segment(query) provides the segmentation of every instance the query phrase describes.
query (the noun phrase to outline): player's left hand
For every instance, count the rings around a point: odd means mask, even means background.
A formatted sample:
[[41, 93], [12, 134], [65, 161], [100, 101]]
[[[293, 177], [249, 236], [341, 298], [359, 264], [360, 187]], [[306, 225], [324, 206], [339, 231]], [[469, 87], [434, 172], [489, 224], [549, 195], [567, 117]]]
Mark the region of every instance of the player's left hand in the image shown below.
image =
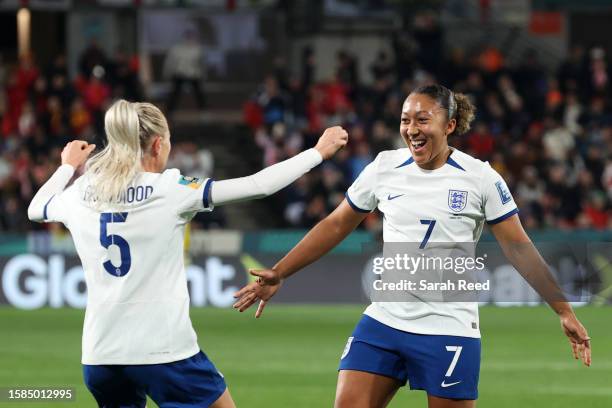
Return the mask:
[[75, 168], [75, 169], [82, 165], [93, 151], [97, 145], [93, 144], [90, 144], [85, 141], [79, 140], [75, 140], [66, 144], [61, 154], [61, 158], [62, 164], [68, 164]]
[[573, 353], [575, 359], [581, 359], [586, 366], [591, 366], [591, 347], [590, 338], [585, 328], [577, 318], [575, 314], [572, 312], [561, 315], [560, 320], [562, 328], [566, 336], [568, 337]]
[[255, 314], [255, 318], [259, 318], [263, 312], [266, 304], [280, 288], [282, 282], [277, 272], [272, 269], [265, 269], [261, 270], [249, 270], [250, 274], [257, 277], [256, 281], [250, 283], [234, 294], [234, 297], [238, 299], [233, 306], [241, 312], [246, 310], [258, 300], [260, 300], [259, 305]]

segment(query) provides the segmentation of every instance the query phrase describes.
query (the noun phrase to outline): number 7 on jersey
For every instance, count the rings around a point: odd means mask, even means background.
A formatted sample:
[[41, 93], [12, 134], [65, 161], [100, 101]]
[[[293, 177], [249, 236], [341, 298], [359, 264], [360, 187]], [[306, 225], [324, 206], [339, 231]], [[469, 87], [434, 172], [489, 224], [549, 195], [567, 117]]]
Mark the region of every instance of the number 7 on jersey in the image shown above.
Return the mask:
[[424, 249], [426, 245], [429, 240], [437, 220], [433, 220], [423, 219], [419, 221], [421, 222], [420, 223], [424, 225], [428, 225], [428, 228], [422, 241], [419, 247], [419, 249]]

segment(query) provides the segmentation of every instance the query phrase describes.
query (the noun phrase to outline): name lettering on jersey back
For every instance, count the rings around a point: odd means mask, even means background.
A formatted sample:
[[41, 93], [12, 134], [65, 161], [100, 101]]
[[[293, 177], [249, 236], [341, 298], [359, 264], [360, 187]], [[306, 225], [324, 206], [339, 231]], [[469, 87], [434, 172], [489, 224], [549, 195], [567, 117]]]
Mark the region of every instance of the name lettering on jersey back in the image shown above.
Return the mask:
[[[121, 195], [117, 201], [117, 203], [124, 204], [128, 204], [140, 202], [144, 201], [151, 197], [154, 190], [153, 186], [147, 185], [142, 186], [134, 186], [130, 187], [124, 192]], [[97, 201], [97, 198], [93, 194], [93, 192], [90, 186], [88, 186], [85, 191], [83, 198], [84, 201], [93, 202]]]

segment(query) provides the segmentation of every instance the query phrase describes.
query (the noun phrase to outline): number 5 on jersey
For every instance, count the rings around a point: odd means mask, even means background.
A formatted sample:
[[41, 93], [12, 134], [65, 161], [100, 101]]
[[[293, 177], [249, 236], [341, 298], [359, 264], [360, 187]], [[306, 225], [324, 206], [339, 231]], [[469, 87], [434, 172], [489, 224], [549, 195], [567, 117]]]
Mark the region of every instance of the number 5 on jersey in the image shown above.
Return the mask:
[[116, 234], [108, 235], [107, 232], [107, 227], [108, 223], [124, 223], [126, 220], [128, 215], [127, 211], [122, 213], [100, 213], [100, 242], [102, 246], [108, 250], [111, 245], [115, 245], [119, 248], [121, 261], [120, 265], [116, 266], [109, 260], [103, 263], [105, 270], [110, 274], [114, 276], [121, 277], [125, 275], [129, 272], [131, 265], [131, 256], [129, 244], [124, 238]]

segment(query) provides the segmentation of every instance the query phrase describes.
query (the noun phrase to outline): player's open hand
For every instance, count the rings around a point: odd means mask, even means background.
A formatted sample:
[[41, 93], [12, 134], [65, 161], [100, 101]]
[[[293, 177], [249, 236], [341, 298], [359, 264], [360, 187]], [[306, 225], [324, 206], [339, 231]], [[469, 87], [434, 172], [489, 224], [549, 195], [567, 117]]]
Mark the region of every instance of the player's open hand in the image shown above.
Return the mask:
[[576, 317], [573, 312], [561, 316], [561, 326], [566, 336], [568, 337], [573, 353], [575, 359], [581, 359], [586, 366], [591, 366], [591, 347], [590, 338], [585, 328]]
[[66, 144], [61, 154], [62, 164], [68, 164], [74, 167], [75, 169], [82, 165], [93, 151], [97, 145], [93, 144], [88, 144], [87, 142], [79, 140], [75, 140]]
[[348, 132], [340, 126], [335, 126], [326, 129], [316, 144], [315, 149], [319, 151], [324, 160], [331, 158], [336, 152], [347, 144], [348, 140]]
[[258, 300], [260, 301], [258, 308], [255, 314], [256, 319], [260, 317], [268, 300], [271, 299], [281, 286], [282, 281], [275, 270], [268, 269], [262, 270], [249, 270], [250, 274], [257, 277], [256, 281], [250, 283], [234, 294], [234, 297], [238, 299], [233, 306], [241, 312], [246, 310]]

